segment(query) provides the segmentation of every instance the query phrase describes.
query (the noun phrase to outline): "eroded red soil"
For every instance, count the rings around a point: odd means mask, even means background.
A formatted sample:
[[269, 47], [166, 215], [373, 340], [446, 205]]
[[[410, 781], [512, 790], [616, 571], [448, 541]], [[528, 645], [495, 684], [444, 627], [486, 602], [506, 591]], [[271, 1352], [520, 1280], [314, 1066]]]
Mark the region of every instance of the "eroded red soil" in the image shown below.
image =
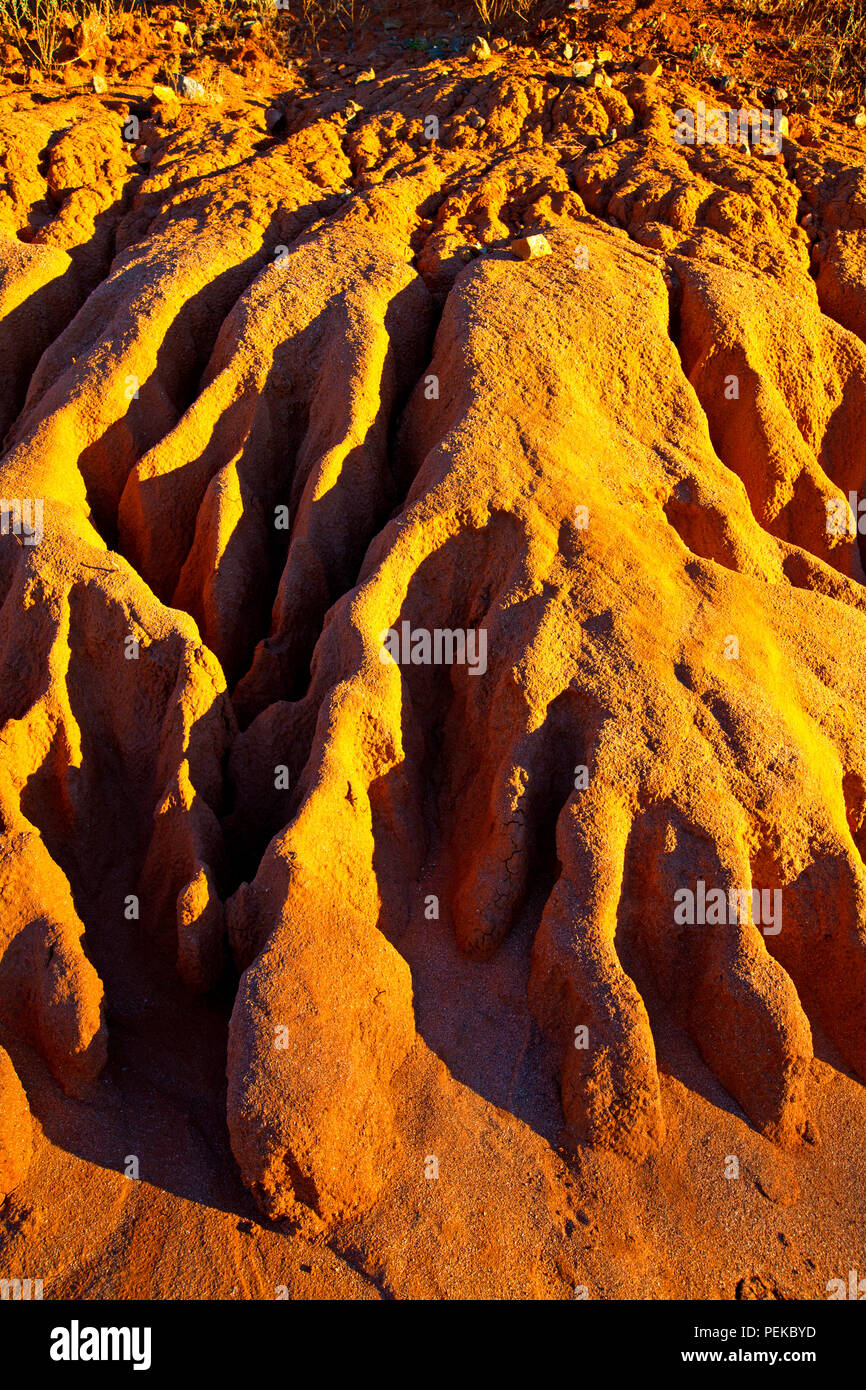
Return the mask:
[[[827, 530], [828, 506], [862, 491], [866, 470], [866, 216], [862, 134], [842, 111], [787, 100], [778, 146], [677, 143], [676, 111], [765, 104], [745, 54], [734, 90], [710, 86], [682, 16], [651, 7], [630, 28], [609, 16], [600, 62], [585, 16], [542, 23], [523, 43], [435, 56], [381, 34], [339, 54], [281, 66], [257, 43], [255, 61], [225, 66], [200, 99], [159, 94], [167, 50], [186, 51], [168, 10], [141, 21], [139, 65], [124, 50], [69, 61], [72, 78], [109, 77], [105, 94], [9, 80], [0, 102], [0, 344], [5, 380], [0, 496], [41, 502], [40, 534], [0, 537], [0, 1165], [2, 1269], [45, 1280], [46, 1296], [209, 1297], [488, 1297], [815, 1298], [864, 1259], [861, 1169], [866, 1065], [864, 574], [859, 535]], [[673, 918], [677, 892], [697, 885], [781, 894], [780, 931], [740, 922], [687, 926]], [[383, 633], [484, 633], [484, 668], [383, 661]], [[551, 254], [520, 261], [511, 246], [527, 234], [544, 236]]]

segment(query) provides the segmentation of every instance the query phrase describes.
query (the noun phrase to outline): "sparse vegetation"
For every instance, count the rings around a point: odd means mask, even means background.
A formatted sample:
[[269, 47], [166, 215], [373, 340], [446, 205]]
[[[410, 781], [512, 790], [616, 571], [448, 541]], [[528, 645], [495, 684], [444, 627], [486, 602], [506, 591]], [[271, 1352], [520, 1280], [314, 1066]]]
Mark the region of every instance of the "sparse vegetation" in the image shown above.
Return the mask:
[[106, 33], [112, 36], [122, 7], [114, 0], [71, 0], [63, 6], [57, 0], [0, 0], [0, 27], [6, 31], [13, 31], [26, 61], [46, 71], [54, 66], [58, 47], [67, 16], [71, 14], [77, 23], [81, 23], [86, 34]]
[[862, 0], [758, 0], [743, 7], [756, 23], [766, 25], [777, 46], [789, 53], [796, 62], [801, 74], [800, 85], [835, 102], [862, 102], [866, 96], [866, 3]]
[[15, 28], [27, 32], [23, 56], [42, 68], [48, 68], [52, 65], [57, 44], [58, 29], [57, 20], [58, 5], [55, 0], [3, 0], [2, 9], [4, 23], [11, 22]]
[[[807, 89], [813, 100], [852, 106], [866, 102], [866, 0], [731, 0], [694, 25], [697, 42], [689, 55], [691, 62], [714, 72], [723, 65], [725, 13], [735, 21], [743, 57], [750, 38], [766, 61], [764, 77], [771, 82], [780, 58], [787, 69], [796, 66], [796, 79], [787, 71], [784, 78], [795, 93]], [[378, 18], [369, 0], [190, 0], [177, 8], [189, 23], [189, 48], [203, 48], [202, 40], [217, 37], [234, 42], [257, 21], [261, 25], [260, 42], [272, 58], [283, 59], [298, 49], [321, 51], [324, 41], [342, 43], [351, 50]], [[129, 11], [148, 12], [146, 0], [0, 0], [0, 33], [19, 48], [25, 63], [51, 73], [64, 61], [61, 47], [70, 14], [76, 23], [115, 35], [119, 17]], [[565, 0], [471, 0], [479, 31], [488, 34], [528, 26], [544, 15], [548, 24], [570, 13]], [[415, 49], [436, 48], [435, 42], [410, 36], [405, 45]], [[646, 25], [658, 39], [663, 16], [647, 16]]]
[[525, 23], [531, 6], [531, 0], [474, 0], [474, 5], [484, 30], [489, 32], [506, 21], [516, 19]]

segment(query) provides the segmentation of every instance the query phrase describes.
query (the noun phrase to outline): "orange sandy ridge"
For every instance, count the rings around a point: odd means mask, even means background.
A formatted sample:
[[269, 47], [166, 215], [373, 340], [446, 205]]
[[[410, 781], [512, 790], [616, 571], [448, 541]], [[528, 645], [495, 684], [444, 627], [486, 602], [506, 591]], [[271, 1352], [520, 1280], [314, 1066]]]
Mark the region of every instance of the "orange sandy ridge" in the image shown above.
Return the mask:
[[[827, 1299], [866, 1275], [863, 1180], [866, 964], [866, 590], [858, 520], [866, 473], [866, 173], [855, 113], [830, 110], [675, 55], [690, 33], [610, 25], [606, 39], [591, 15], [543, 15], [520, 43], [451, 24], [462, 44], [447, 54], [372, 27], [357, 47], [286, 60], [198, 48], [165, 8], [142, 18], [136, 66], [125, 48], [68, 61], [77, 85], [10, 72], [0, 103], [0, 356], [4, 377], [0, 515], [0, 1275], [41, 1280], [45, 1298]], [[677, 140], [678, 111], [725, 109], [724, 141]], [[748, 112], [781, 111], [768, 142]]]

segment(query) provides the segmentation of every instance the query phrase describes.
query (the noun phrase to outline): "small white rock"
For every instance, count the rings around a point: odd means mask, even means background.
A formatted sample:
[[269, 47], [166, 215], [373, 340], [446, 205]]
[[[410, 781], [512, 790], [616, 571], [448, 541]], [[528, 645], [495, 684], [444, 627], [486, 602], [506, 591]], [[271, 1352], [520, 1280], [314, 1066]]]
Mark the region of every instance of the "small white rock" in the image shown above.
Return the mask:
[[177, 88], [178, 92], [184, 97], [190, 100], [197, 101], [203, 101], [206, 95], [204, 87], [201, 83], [183, 74], [178, 78]]

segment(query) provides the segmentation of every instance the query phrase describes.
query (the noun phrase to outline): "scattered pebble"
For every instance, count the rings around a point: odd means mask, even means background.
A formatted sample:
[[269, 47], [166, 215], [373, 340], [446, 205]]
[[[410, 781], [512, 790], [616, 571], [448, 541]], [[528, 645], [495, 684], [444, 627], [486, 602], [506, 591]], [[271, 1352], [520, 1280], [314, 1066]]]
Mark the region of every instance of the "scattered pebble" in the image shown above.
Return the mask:
[[359, 73], [355, 79], [354, 85], [359, 85], [363, 83], [375, 80], [375, 72], [373, 68], [369, 68]]
[[190, 100], [199, 101], [203, 101], [206, 97], [204, 86], [199, 82], [182, 73], [176, 81], [176, 89], [180, 95]]
[[160, 84], [155, 84], [152, 91], [152, 98], [163, 104], [177, 106], [178, 102], [178, 96], [176, 91], [171, 87]]
[[98, 73], [92, 74], [92, 85], [94, 93], [101, 95], [107, 93], [108, 89], [108, 85], [105, 77]]
[[524, 261], [545, 256], [552, 254], [552, 249], [544, 234], [535, 234], [513, 241], [509, 247], [517, 259]]
[[465, 117], [465, 123], [473, 129], [480, 129], [484, 127], [485, 123], [485, 119], [476, 110], [470, 110]]
[[469, 47], [469, 56], [481, 61], [491, 57], [491, 50], [487, 40], [480, 36], [476, 36], [472, 41]]
[[642, 74], [654, 79], [662, 75], [662, 65], [655, 59], [649, 58], [645, 58], [640, 63], [637, 70]]

